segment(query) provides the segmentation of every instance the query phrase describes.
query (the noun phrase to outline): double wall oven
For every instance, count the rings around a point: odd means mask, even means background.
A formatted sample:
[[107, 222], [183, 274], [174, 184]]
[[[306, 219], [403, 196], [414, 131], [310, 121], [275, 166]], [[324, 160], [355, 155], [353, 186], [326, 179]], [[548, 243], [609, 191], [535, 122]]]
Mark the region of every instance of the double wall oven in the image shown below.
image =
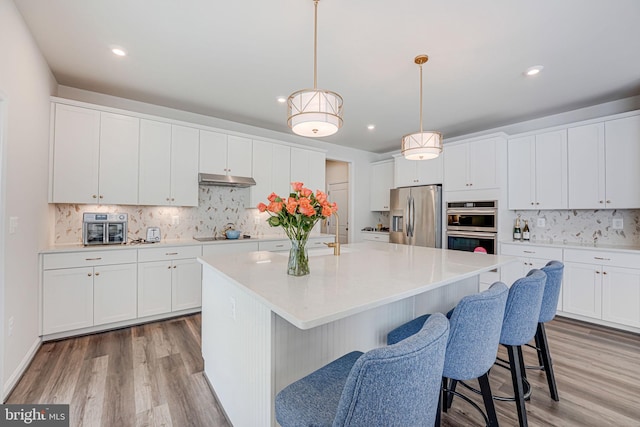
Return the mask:
[[447, 245], [448, 249], [474, 252], [485, 252], [489, 254], [497, 254], [497, 201], [470, 201], [468, 202], [449, 202], [447, 205]]

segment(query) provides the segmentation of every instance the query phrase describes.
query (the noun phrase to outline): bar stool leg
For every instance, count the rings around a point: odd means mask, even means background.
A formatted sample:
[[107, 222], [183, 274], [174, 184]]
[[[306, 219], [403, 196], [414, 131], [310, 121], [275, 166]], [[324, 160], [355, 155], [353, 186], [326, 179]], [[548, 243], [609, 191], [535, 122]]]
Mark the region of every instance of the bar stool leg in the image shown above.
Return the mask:
[[492, 395], [489, 381], [487, 372], [485, 374], [478, 378], [479, 383], [482, 394], [486, 412], [489, 422], [488, 427], [497, 427], [499, 426]]
[[536, 339], [539, 343], [538, 347], [540, 350], [539, 352], [542, 359], [542, 363], [547, 379], [550, 395], [554, 401], [559, 401], [559, 397], [556, 384], [551, 358], [548, 345], [544, 323], [538, 323], [536, 335]]
[[519, 424], [520, 427], [528, 427], [527, 417], [524, 396], [522, 377], [522, 364], [519, 356], [522, 350], [518, 351], [520, 346], [506, 346], [508, 353], [513, 386], [515, 394], [515, 400], [518, 414]]

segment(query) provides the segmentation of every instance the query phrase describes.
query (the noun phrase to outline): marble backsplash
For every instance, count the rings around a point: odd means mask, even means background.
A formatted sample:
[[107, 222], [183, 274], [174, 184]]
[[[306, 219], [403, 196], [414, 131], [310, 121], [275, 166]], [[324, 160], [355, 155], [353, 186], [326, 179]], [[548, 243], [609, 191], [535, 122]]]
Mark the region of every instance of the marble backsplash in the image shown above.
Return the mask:
[[[640, 210], [633, 210], [553, 210], [531, 211], [514, 211], [513, 222], [518, 215], [524, 220], [528, 220], [531, 234], [531, 240], [547, 242], [590, 244], [597, 243], [610, 245], [633, 246], [640, 246]], [[623, 229], [613, 229], [613, 219], [623, 219]], [[545, 218], [545, 227], [537, 227], [537, 218]], [[520, 225], [524, 227], [524, 222], [522, 220]]]
[[128, 235], [130, 240], [146, 237], [146, 228], [153, 226], [160, 227], [163, 240], [183, 239], [198, 236], [209, 236], [223, 233], [228, 223], [244, 233], [256, 237], [267, 235], [285, 235], [280, 227], [270, 227], [267, 223], [268, 214], [259, 212], [255, 209], [246, 209], [250, 199], [250, 189], [209, 186], [200, 186], [199, 207], [174, 207], [109, 205], [57, 204], [55, 208], [55, 225], [53, 243], [58, 244], [67, 244], [82, 243], [82, 217], [84, 212], [120, 212], [129, 214]]

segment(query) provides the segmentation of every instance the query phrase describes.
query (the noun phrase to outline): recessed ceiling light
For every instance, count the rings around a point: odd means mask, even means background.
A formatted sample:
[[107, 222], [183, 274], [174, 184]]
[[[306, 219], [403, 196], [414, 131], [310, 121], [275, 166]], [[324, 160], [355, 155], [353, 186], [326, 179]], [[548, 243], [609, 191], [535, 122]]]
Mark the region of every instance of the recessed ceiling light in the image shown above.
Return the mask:
[[286, 98], [281, 96], [279, 97], [277, 97], [277, 101], [280, 103], [284, 103], [286, 102]]
[[367, 127], [367, 129], [372, 130], [376, 129], [375, 128], [375, 125], [373, 124], [369, 124]]
[[118, 56], [126, 56], [126, 51], [125, 51], [121, 48], [112, 48], [112, 53]]
[[541, 65], [535, 65], [537, 66], [533, 66], [526, 69], [523, 74], [526, 76], [532, 76], [536, 75], [540, 73], [544, 67]]

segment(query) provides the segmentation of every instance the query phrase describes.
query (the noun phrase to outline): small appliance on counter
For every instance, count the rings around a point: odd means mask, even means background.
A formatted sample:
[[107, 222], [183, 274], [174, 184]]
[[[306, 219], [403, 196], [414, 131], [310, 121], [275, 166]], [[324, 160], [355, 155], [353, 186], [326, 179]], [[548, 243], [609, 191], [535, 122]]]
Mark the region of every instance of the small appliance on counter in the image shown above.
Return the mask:
[[161, 234], [160, 229], [159, 227], [148, 227], [146, 233], [146, 237], [145, 241], [149, 243], [156, 243], [160, 242], [161, 238]]
[[118, 244], [126, 244], [127, 238], [128, 214], [124, 213], [83, 213], [83, 243], [85, 246], [92, 245]]

